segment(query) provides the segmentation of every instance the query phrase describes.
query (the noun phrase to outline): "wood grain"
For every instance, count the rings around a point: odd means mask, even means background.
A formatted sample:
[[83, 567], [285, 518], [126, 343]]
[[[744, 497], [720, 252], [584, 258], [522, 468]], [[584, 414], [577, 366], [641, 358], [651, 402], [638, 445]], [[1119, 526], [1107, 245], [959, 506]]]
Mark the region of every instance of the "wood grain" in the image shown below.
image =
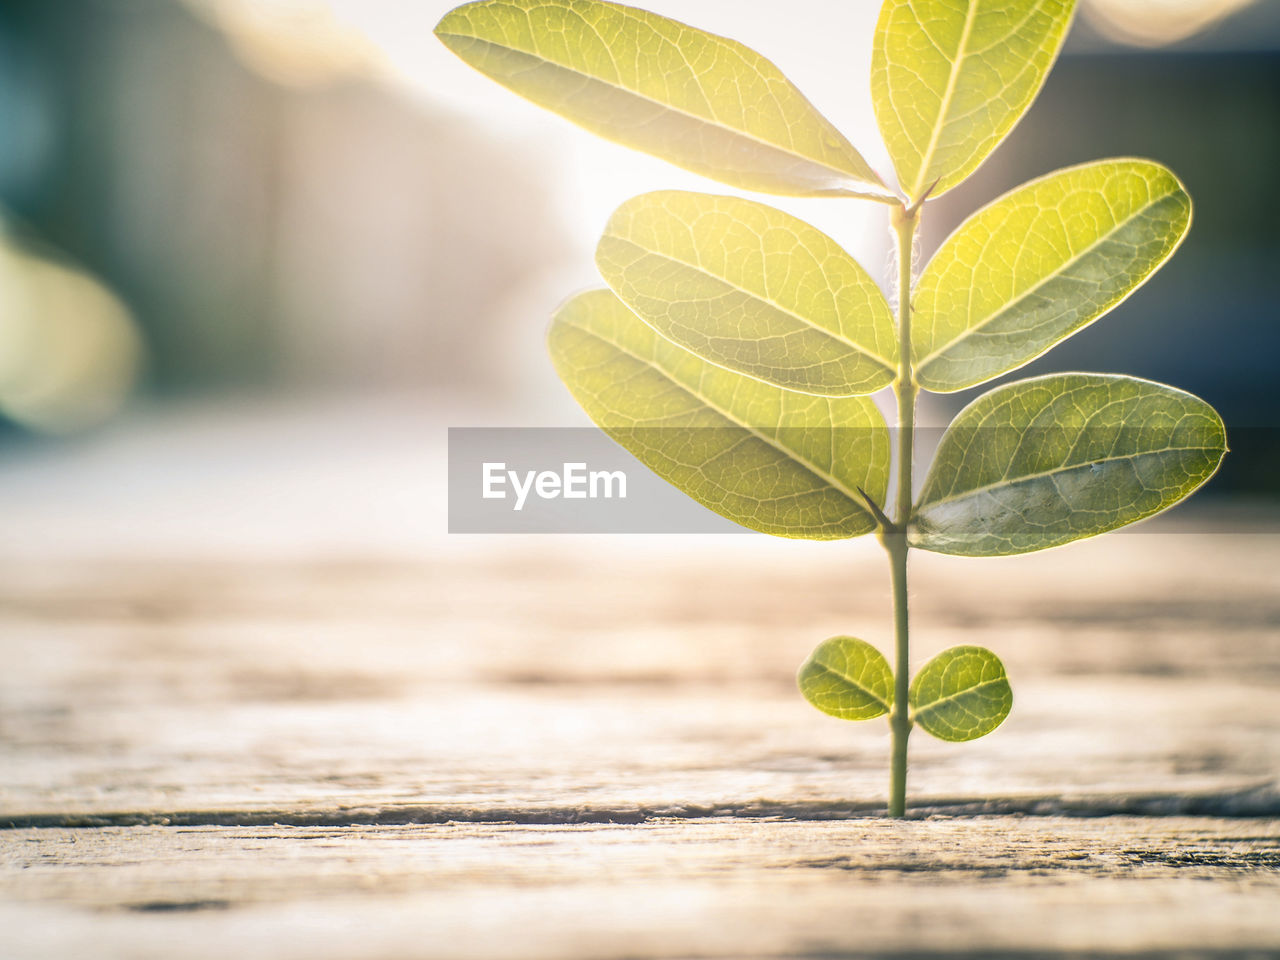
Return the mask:
[[447, 541], [424, 563], [359, 560], [271, 563], [68, 559], [0, 567], [0, 957], [321, 957], [1154, 956], [1255, 957], [1280, 949], [1280, 589], [1280, 527], [1238, 534], [1167, 526], [1028, 557], [976, 563], [923, 555], [913, 559], [916, 663], [952, 643], [981, 642], [1004, 657], [1015, 688], [1014, 712], [995, 735], [963, 746], [912, 737], [911, 822], [877, 817], [886, 794], [888, 737], [882, 721], [848, 725], [811, 710], [794, 690], [794, 670], [817, 640], [850, 632], [888, 649], [887, 576], [872, 545], [814, 545], [732, 538]]

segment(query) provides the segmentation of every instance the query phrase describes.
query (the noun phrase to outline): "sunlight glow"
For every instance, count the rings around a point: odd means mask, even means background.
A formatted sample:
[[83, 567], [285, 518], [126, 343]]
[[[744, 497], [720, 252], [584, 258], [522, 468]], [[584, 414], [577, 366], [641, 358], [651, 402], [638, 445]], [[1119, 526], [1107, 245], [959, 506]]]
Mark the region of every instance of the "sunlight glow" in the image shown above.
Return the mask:
[[1212, 26], [1227, 16], [1252, 4], [1255, 0], [1085, 0], [1081, 10], [1094, 27], [1111, 39], [1138, 46], [1162, 46], [1184, 40]]
[[223, 31], [237, 56], [254, 71], [279, 84], [297, 87], [320, 85], [368, 67], [377, 56], [363, 36], [341, 17], [337, 2], [325, 3], [314, 0], [185, 0], [194, 11]]
[[[284, 82], [327, 82], [345, 75], [374, 75], [427, 107], [454, 112], [512, 146], [513, 152], [536, 151], [564, 170], [554, 185], [572, 242], [585, 253], [591, 251], [610, 212], [627, 198], [654, 189], [683, 189], [736, 194], [733, 189], [596, 138], [535, 107], [460, 63], [433, 35], [434, 25], [458, 0], [184, 0], [225, 31], [241, 59], [263, 75]], [[840, 4], [834, 0], [794, 0], [788, 6], [787, 29], [779, 29], [775, 4], [737, 0], [645, 0], [646, 8], [743, 41], [773, 60], [846, 135], [876, 169], [891, 178], [891, 169], [877, 132], [869, 95], [870, 45], [879, 3]], [[882, 229], [883, 210], [871, 203], [796, 200], [745, 194], [810, 219], [844, 245], [877, 276], [887, 248]]]

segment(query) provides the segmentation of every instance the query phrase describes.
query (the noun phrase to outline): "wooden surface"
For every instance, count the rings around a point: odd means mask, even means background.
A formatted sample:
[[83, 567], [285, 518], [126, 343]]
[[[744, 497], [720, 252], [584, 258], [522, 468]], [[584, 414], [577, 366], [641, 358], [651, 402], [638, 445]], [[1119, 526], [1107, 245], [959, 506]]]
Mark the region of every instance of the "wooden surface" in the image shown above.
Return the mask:
[[851, 632], [889, 650], [888, 577], [874, 544], [798, 544], [754, 538], [445, 538], [423, 562], [12, 558], [0, 571], [0, 957], [517, 958], [947, 956], [1280, 956], [1280, 524], [1173, 524], [1002, 562], [913, 556], [915, 662], [955, 643], [980, 642], [1003, 656], [1015, 687], [1013, 714], [993, 736], [962, 746], [912, 737], [911, 822], [883, 821], [889, 739], [883, 721], [849, 725], [814, 712], [794, 691], [794, 669], [818, 640]]

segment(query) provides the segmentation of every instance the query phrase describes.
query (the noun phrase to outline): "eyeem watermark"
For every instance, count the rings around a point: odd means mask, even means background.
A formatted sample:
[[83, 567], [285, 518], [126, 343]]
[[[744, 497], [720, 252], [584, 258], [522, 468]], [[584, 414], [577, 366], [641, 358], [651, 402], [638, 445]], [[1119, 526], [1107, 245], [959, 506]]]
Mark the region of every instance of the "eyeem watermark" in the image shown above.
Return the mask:
[[750, 533], [681, 493], [597, 428], [450, 428], [448, 435], [448, 530], [455, 534], [562, 533], [566, 534], [615, 533], [653, 534], [686, 533]]
[[627, 476], [623, 470], [589, 470], [585, 462], [562, 462], [560, 472], [529, 470], [525, 471], [509, 470], [505, 462], [483, 462], [482, 467], [482, 498], [487, 499], [514, 499], [512, 510], [521, 511], [531, 492], [541, 500], [566, 499], [625, 499], [627, 495]]

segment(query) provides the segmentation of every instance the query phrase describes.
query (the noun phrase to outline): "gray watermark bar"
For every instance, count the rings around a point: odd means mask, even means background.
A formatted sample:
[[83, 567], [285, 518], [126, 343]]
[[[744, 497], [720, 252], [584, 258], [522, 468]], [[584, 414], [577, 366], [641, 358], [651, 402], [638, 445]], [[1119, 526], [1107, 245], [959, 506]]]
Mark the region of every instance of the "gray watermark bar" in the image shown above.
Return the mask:
[[[489, 427], [448, 429], [448, 531], [460, 534], [558, 533], [744, 534], [753, 532], [690, 498], [596, 427], [536, 428]], [[1025, 430], [1001, 426], [953, 428], [948, 439], [948, 490], [933, 490], [932, 502], [974, 498], [962, 508], [1011, 538], [1096, 526], [1086, 515], [1101, 508], [1144, 513], [1160, 508], [1148, 470], [1157, 468], [1160, 455], [1172, 448], [1186, 454], [1190, 473], [1211, 469], [1217, 453], [1193, 447], [1197, 438], [1166, 426], [1153, 428], [1118, 425], [1085, 431], [1050, 425]], [[866, 471], [855, 469], [858, 463], [887, 463], [896, 430], [880, 428], [785, 427], [748, 433], [736, 427], [631, 427], [622, 431], [629, 445], [645, 451], [667, 473], [696, 480], [710, 503], [755, 502], [755, 489], [782, 491], [775, 499], [807, 500], [812, 510], [846, 510], [838, 493], [820, 502], [815, 490], [832, 477], [856, 492]], [[1053, 464], [1052, 484], [1010, 488], [1001, 483], [1011, 455], [1026, 465]], [[944, 430], [918, 428], [915, 489], [929, 488], [925, 476]], [[795, 451], [816, 470], [798, 482], [803, 466], [790, 473], [778, 466], [777, 450]], [[1239, 517], [1215, 521], [1210, 511], [1196, 510], [1200, 520], [1225, 532], [1240, 532]], [[940, 510], [926, 506], [921, 516], [923, 524], [946, 521]], [[1139, 524], [1132, 532], [1158, 532], [1168, 526]], [[1146, 461], [1124, 456], [1125, 451], [1139, 451]]]

